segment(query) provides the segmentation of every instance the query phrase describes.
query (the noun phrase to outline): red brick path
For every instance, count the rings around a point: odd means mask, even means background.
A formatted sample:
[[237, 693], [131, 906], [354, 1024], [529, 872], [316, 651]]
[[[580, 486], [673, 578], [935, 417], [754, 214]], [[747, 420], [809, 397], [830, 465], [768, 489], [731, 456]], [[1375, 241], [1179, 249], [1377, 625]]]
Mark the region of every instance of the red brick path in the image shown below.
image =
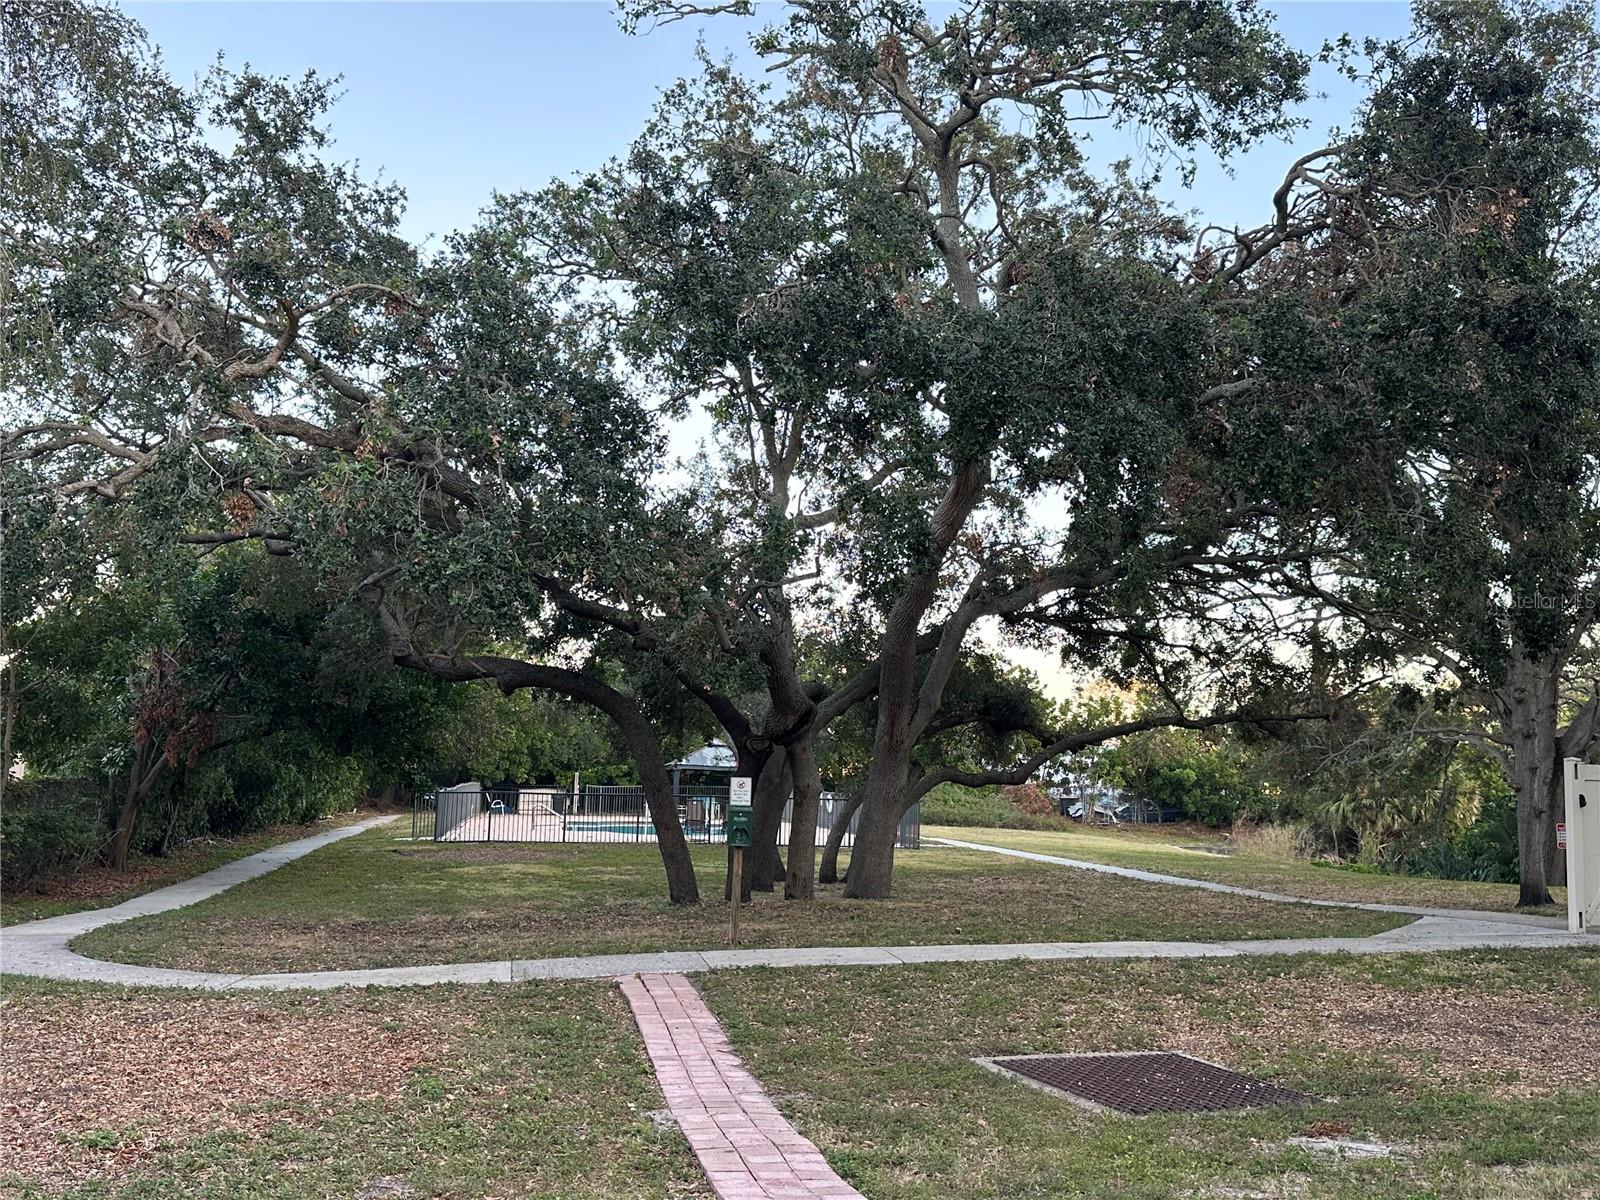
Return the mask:
[[865, 1200], [832, 1170], [816, 1147], [788, 1123], [729, 1047], [721, 1027], [686, 977], [679, 974], [647, 974], [625, 977], [619, 983], [632, 1008], [666, 1100], [721, 1200]]

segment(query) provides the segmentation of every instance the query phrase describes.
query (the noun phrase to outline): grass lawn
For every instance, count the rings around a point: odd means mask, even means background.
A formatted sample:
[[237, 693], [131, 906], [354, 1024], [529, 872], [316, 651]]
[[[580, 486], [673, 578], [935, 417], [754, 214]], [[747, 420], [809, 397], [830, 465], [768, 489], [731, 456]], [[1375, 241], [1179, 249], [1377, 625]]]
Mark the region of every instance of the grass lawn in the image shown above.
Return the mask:
[[[740, 970], [695, 977], [739, 1053], [796, 1125], [871, 1200], [1132, 1200], [1292, 1198], [1299, 1200], [1580, 1200], [1600, 1193], [1600, 953], [1560, 951], [1095, 963], [1005, 963], [801, 971]], [[9, 978], [1, 1011], [0, 1194], [15, 1200], [251, 1200], [443, 1198], [710, 1198], [711, 1189], [665, 1109], [621, 995], [601, 982], [224, 996], [37, 983]], [[1160, 1048], [1184, 1050], [1312, 1095], [1306, 1108], [1132, 1118], [1089, 1112], [982, 1070], [970, 1058], [1008, 1053]], [[1346, 1162], [1287, 1142], [1302, 1134], [1383, 1143], [1390, 1157]]]
[[[1299, 897], [1511, 912], [1517, 899], [1516, 885], [1444, 880], [1388, 874], [1317, 865], [1298, 859], [1190, 826], [1145, 826], [1116, 829], [1076, 827], [1058, 832], [947, 826], [924, 826], [923, 835], [995, 845], [1266, 890]], [[1554, 888], [1553, 895], [1564, 906], [1565, 889]], [[1564, 907], [1551, 907], [1535, 911], [1564, 914]]]
[[713, 1193], [677, 1128], [651, 1118], [665, 1107], [625, 1002], [613, 986], [598, 983], [245, 997], [49, 986], [12, 979], [0, 1010], [4, 1119], [0, 1121], [0, 1194], [15, 1200], [64, 1197], [100, 1200], [282, 1200], [329, 1197], [396, 1200], [400, 1197], [707, 1198]]
[[[1573, 1200], [1600, 1195], [1600, 953], [1564, 951], [1328, 958], [948, 965], [806, 972], [728, 971], [696, 979], [739, 1053], [797, 1125], [863, 1193], [875, 1200], [1020, 1200], [1073, 1197], [1135, 1199], [1309, 1197], [1324, 1200]], [[1316, 1096], [1306, 1108], [1132, 1118], [1091, 1112], [974, 1066], [972, 1056], [1156, 1048], [1182, 1050]], [[1286, 1143], [1299, 1134], [1376, 1141], [1393, 1148], [1389, 1158], [1345, 1161]]]
[[310, 825], [284, 824], [234, 838], [207, 837], [185, 844], [166, 857], [138, 854], [131, 856], [128, 871], [118, 872], [103, 866], [89, 866], [74, 874], [46, 879], [33, 888], [5, 892], [0, 898], [0, 925], [10, 925], [74, 912], [111, 906], [146, 892], [186, 879], [262, 850], [373, 816], [371, 810], [340, 814]]
[[[330, 846], [196, 906], [97, 930], [73, 943], [83, 953], [120, 961], [220, 971], [312, 970], [725, 946], [727, 907], [718, 901], [678, 910], [665, 903], [659, 855], [650, 845], [459, 845], [398, 842], [392, 829], [381, 828]], [[835, 886], [811, 905], [788, 904], [778, 895], [762, 895], [740, 918], [745, 946], [781, 946], [1158, 939], [1216, 940], [1317, 935], [1364, 936], [1404, 922], [1384, 915], [1309, 908], [1191, 892], [968, 851], [928, 848], [898, 856], [894, 899], [877, 903], [844, 902]], [[721, 847], [697, 847], [696, 861], [704, 894], [719, 894], [725, 853]]]

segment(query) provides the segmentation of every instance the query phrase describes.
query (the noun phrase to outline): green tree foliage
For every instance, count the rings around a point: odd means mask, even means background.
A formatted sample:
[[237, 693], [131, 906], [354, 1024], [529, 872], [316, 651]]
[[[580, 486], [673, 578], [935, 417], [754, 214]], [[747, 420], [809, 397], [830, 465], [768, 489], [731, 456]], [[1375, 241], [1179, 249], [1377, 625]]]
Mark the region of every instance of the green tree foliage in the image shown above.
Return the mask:
[[1302, 312], [1300, 350], [1282, 361], [1299, 379], [1333, 391], [1349, 452], [1342, 497], [1293, 585], [1344, 625], [1343, 643], [1354, 658], [1384, 666], [1419, 659], [1467, 691], [1477, 710], [1436, 730], [1445, 742], [1469, 742], [1500, 761], [1519, 802], [1523, 903], [1544, 904], [1563, 867], [1554, 842], [1560, 758], [1585, 754], [1600, 729], [1600, 685], [1591, 666], [1600, 587], [1600, 307], [1597, 303], [1597, 184], [1600, 180], [1600, 43], [1591, 6], [1475, 2], [1419, 4], [1415, 40], [1376, 52], [1374, 85], [1344, 159], [1346, 222], [1366, 231], [1364, 246], [1322, 262]]
[[1234, 743], [1213, 744], [1191, 730], [1161, 730], [1139, 734], [1100, 754], [1095, 769], [1100, 778], [1164, 809], [1175, 809], [1197, 822], [1221, 827], [1260, 809], [1260, 803], [1245, 777], [1240, 748]]
[[[1019, 783], [1056, 757], [1148, 730], [1325, 716], [1350, 675], [1419, 641], [1377, 628], [1360, 638], [1284, 606], [1265, 583], [1349, 614], [1432, 586], [1442, 599], [1411, 606], [1472, 633], [1442, 554], [1405, 552], [1408, 506], [1437, 482], [1477, 481], [1419, 518], [1473, 563], [1534, 542], [1483, 595], [1572, 582], [1588, 520], [1567, 494], [1539, 490], [1556, 533], [1528, 523], [1533, 496], [1507, 484], [1521, 433], [1555, 452], [1514, 383], [1547, 372], [1569, 402], [1588, 385], [1581, 262], [1553, 215], [1586, 194], [1564, 183], [1588, 142], [1583, 43], [1571, 13], [1475, 4], [1422, 6], [1414, 42], [1374, 47], [1373, 93], [1355, 137], [1294, 162], [1254, 229], [1193, 228], [1126, 164], [1097, 170], [1083, 142], [1096, 119], [1138, 124], [1167, 170], [1289, 130], [1308, 65], [1252, 3], [906, 4], [793, 2], [755, 40], [781, 82], [764, 86], [711, 62], [672, 90], [626, 156], [584, 179], [495, 200], [480, 222], [427, 253], [398, 236], [401, 194], [333, 160], [323, 129], [330, 83], [219, 70], [189, 91], [162, 80], [123, 19], [85, 9], [28, 23], [17, 62], [39, 67], [4, 110], [7, 160], [21, 184], [0, 205], [13, 256], [6, 389], [28, 416], [3, 442], [33, 555], [76, 556], [80, 580], [140, 547], [253, 545], [301, 564], [343, 615], [366, 611], [393, 662], [442, 680], [536, 690], [605, 714], [648, 796], [674, 901], [699, 896], [663, 769], [668, 747], [717, 722], [757, 786], [757, 845], [741, 887], [783, 878], [787, 896], [811, 895], [811, 818], [827, 753], [862, 764], [862, 826], [846, 890], [859, 899], [888, 895], [899, 815], [940, 783]], [[1045, 711], [973, 650], [979, 630], [995, 628], [1160, 699], [1134, 716]], [[212, 642], [145, 662], [144, 708], [168, 746], [201, 730]], [[715, 447], [682, 481], [659, 472], [665, 421], [698, 404], [713, 418]], [[480, 736], [463, 760], [538, 771], [520, 736]], [[784, 799], [793, 794], [798, 832], [785, 870], [774, 841]], [[1500, 541], [1450, 537], [1488, 510]], [[631, 16], [671, 19], [708, 8], [653, 2]], [[1549, 639], [1578, 626], [1528, 619], [1517, 637]], [[1539, 455], [1559, 481], [1593, 458]], [[1326, 577], [1346, 560], [1363, 564], [1355, 581]]]
[[[10, 252], [6, 364], [27, 363], [0, 382], [26, 419], [5, 436], [16, 501], [48, 514], [47, 531], [82, 524], [89, 571], [123, 549], [256, 542], [275, 555], [291, 554], [339, 597], [383, 607], [389, 657], [447, 680], [494, 679], [504, 687], [542, 686], [601, 708], [622, 728], [651, 798], [675, 897], [693, 899], [693, 872], [670, 809], [660, 740], [639, 702], [604, 681], [605, 670], [546, 666], [535, 660], [569, 641], [534, 580], [555, 569], [584, 579], [592, 565], [650, 572], [637, 516], [658, 448], [655, 427], [614, 380], [612, 351], [582, 319], [556, 320], [550, 281], [536, 277], [512, 227], [492, 219], [424, 256], [396, 234], [401, 192], [329, 159], [322, 122], [333, 91], [329, 81], [216, 70], [191, 91], [169, 85], [121, 17], [81, 7], [61, 21], [31, 5], [7, 5], [7, 23], [21, 28], [18, 78], [37, 61], [3, 130], [11, 175], [1, 212]], [[498, 648], [497, 637], [519, 648], [525, 659], [463, 653]], [[70, 585], [59, 577], [48, 584], [56, 604]], [[121, 103], [133, 80], [137, 103]]]
[[[565, 782], [580, 768], [597, 781], [627, 775], [609, 726], [585, 710], [482, 688], [455, 688], [429, 677], [395, 671], [367, 613], [327, 601], [303, 563], [246, 545], [222, 549], [199, 561], [185, 554], [157, 591], [148, 577], [46, 609], [14, 629], [22, 651], [14, 668], [23, 697], [15, 745], [30, 772], [29, 794], [12, 802], [31, 813], [35, 794], [62, 806], [62, 829], [78, 830], [77, 811], [90, 812], [96, 852], [106, 847], [109, 795], [121, 799], [143, 753], [146, 772], [157, 772], [130, 814], [126, 850], [165, 851], [178, 841], [209, 832], [240, 833], [275, 823], [308, 821], [351, 807], [368, 795], [397, 801], [427, 787], [464, 778]], [[43, 810], [7, 833], [7, 851], [60, 866], [82, 857], [78, 835], [52, 842]], [[153, 662], [163, 663], [162, 697], [151, 695]]]
[[1335, 719], [1241, 746], [1243, 774], [1262, 799], [1253, 814], [1303, 824], [1312, 848], [1384, 868], [1398, 868], [1463, 837], [1484, 816], [1484, 831], [1493, 826], [1508, 790], [1493, 758], [1465, 743], [1445, 741], [1433, 731], [1470, 719], [1471, 699], [1453, 688], [1427, 692], [1408, 686], [1369, 689], [1360, 704], [1347, 706]]
[[[715, 391], [729, 443], [753, 446], [751, 496], [770, 514], [764, 523], [802, 560], [812, 545], [844, 569], [806, 599], [870, 604], [877, 709], [863, 823], [848, 889], [856, 897], [887, 895], [898, 815], [941, 778], [919, 766], [976, 623], [995, 614], [1038, 626], [1092, 660], [1126, 652], [1130, 669], [1150, 667], [1128, 635], [1145, 630], [1184, 572], [1209, 560], [1248, 518], [1234, 511], [1225, 467], [1202, 471], [1218, 402], [1250, 403], [1231, 377], [1221, 300], [1255, 262], [1315, 229], [1296, 197], [1273, 224], [1187, 262], [1192, 231], [1125, 169], [1097, 176], [1081, 151], [1082, 117], [1139, 121], [1178, 164], [1201, 143], [1222, 154], [1286, 125], [1281, 105], [1300, 96], [1305, 64], [1250, 6], [968, 5], [936, 16], [910, 4], [795, 4], [754, 43], [786, 76], [787, 90], [770, 92], [713, 66], [675, 95], [631, 155], [596, 178], [533, 203], [556, 262], [629, 290], [620, 316], [648, 347], [664, 347], [685, 389]], [[1053, 731], [1004, 773], [1026, 772], [1085, 739], [1084, 730]], [[634, 16], [668, 19], [704, 8], [650, 3]], [[1067, 509], [1059, 526], [1034, 519], [1045, 498]], [[1241, 677], [1270, 659], [1233, 655]], [[817, 721], [839, 715], [824, 699]], [[790, 503], [815, 493], [822, 507]]]
[[[74, 108], [47, 76], [25, 137], [72, 161], [74, 203], [42, 172], [15, 211], [20, 312], [34, 369], [16, 387], [37, 420], [13, 435], [11, 461], [38, 463], [56, 501], [117, 500], [138, 537], [213, 545], [258, 540], [380, 608], [396, 661], [450, 679], [547, 688], [604, 710], [626, 738], [653, 806], [674, 897], [692, 899], [696, 885], [664, 791], [660, 722], [693, 696], [722, 722], [758, 786], [768, 835], [789, 789], [803, 814], [820, 789], [813, 738], [831, 719], [878, 694], [871, 794], [852, 892], [886, 893], [897, 814], [936, 776], [910, 777], [918, 750], [950, 718], [943, 701], [977, 619], [1111, 583], [1096, 613], [1139, 616], [1151, 576], [1204, 561], [1216, 534], [1171, 539], [1162, 475], [1205, 418], [1196, 406], [1224, 366], [1209, 356], [1214, 281], [1171, 270], [1171, 249], [1188, 233], [1125, 175], [1096, 179], [1073, 144], [1073, 97], [1098, 95], [1119, 118], [1149, 122], [1178, 153], [1203, 143], [1221, 151], [1277, 127], [1305, 68], [1250, 8], [1078, 6], [1053, 16], [976, 4], [933, 33], [911, 8], [877, 5], [846, 24], [828, 6], [800, 5], [769, 46], [793, 51], [791, 91], [776, 99], [713, 66], [674, 95], [625, 163], [573, 188], [507, 200], [429, 257], [397, 237], [398, 191], [369, 184], [325, 155], [326, 82], [217, 71], [195, 92], [160, 88], [107, 155], [90, 152], [108, 110]], [[760, 448], [749, 463], [665, 497], [646, 486], [661, 439], [636, 379], [671, 397], [709, 392], [724, 433]], [[830, 682], [802, 678], [793, 604], [850, 604], [865, 599], [874, 654]], [[81, 70], [93, 93], [146, 68], [115, 36]], [[681, 693], [621, 691], [605, 679], [612, 652], [647, 656], [641, 679], [673, 680]], [[1063, 532], [1029, 527], [1028, 499], [1065, 490], [1075, 509]], [[1298, 231], [1277, 225], [1230, 243], [1228, 272]], [[1034, 112], [1049, 131], [1020, 136], [998, 114], [1009, 104]], [[577, 636], [593, 649], [578, 671], [545, 664]], [[83, 208], [117, 215], [87, 243], [72, 222]], [[809, 853], [800, 845], [785, 891], [809, 895]]]

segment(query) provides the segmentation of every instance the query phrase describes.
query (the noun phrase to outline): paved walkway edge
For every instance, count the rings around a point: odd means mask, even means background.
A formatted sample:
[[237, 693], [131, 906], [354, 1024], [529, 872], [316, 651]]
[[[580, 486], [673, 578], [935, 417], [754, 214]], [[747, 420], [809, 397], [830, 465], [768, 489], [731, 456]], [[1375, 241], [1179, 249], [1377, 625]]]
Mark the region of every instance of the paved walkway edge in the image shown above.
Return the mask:
[[724, 1031], [689, 980], [676, 973], [650, 973], [625, 976], [618, 982], [630, 1005], [667, 1104], [721, 1200], [864, 1200], [860, 1193], [837, 1175], [814, 1144], [804, 1137], [786, 1120], [728, 1044]]
[[[1415, 923], [1367, 938], [1320, 938], [1203, 942], [1157, 941], [1029, 943], [703, 950], [446, 964], [388, 968], [266, 974], [212, 973], [118, 963], [90, 958], [70, 949], [67, 942], [92, 929], [193, 904], [337, 841], [361, 833], [394, 818], [380, 817], [273, 848], [115, 906], [45, 919], [0, 930], [0, 971], [51, 979], [120, 985], [215, 990], [330, 990], [344, 987], [506, 983], [535, 979], [606, 979], [635, 974], [676, 973], [747, 967], [793, 968], [1023, 960], [1194, 958], [1302, 954], [1370, 954], [1478, 949], [1583, 947], [1600, 949], [1600, 937], [1568, 933], [1556, 922], [1494, 914], [1307, 901], [1168, 876], [1153, 881], [1254, 895], [1258, 898], [1423, 915]], [[975, 843], [956, 843], [968, 848], [1147, 879], [1152, 874]]]
[[1445, 918], [1480, 923], [1489, 922], [1551, 930], [1567, 928], [1563, 918], [1487, 910], [1448, 909], [1433, 907], [1298, 897], [1270, 891], [1095, 862], [983, 843], [928, 836], [924, 840], [939, 845], [988, 853], [1116, 876], [1146, 882], [1242, 896], [1269, 902], [1324, 907], [1354, 909], [1390, 914]]

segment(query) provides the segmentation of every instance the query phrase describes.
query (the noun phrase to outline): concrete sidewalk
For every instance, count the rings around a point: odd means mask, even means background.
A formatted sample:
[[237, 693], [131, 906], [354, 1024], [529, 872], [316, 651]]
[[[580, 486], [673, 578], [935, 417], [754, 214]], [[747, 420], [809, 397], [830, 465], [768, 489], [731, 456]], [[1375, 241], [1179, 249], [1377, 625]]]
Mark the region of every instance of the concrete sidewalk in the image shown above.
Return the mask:
[[1566, 930], [1564, 918], [1505, 912], [1438, 908], [1434, 907], [1306, 898], [1263, 890], [1094, 862], [982, 843], [927, 836], [926, 841], [939, 845], [988, 853], [1122, 877], [1145, 882], [1203, 890], [1247, 897], [1270, 902], [1362, 910], [1380, 913], [1444, 918], [1479, 923], [1493, 922], [1541, 929]]
[[679, 951], [295, 973], [241, 974], [199, 972], [116, 963], [89, 958], [68, 948], [68, 941], [92, 929], [196, 903], [332, 843], [393, 819], [377, 818], [265, 851], [113, 907], [40, 920], [0, 930], [0, 971], [59, 980], [213, 990], [328, 990], [351, 986], [413, 986], [500, 983], [539, 979], [598, 979], [640, 974], [695, 972], [750, 967], [888, 966], [944, 962], [1231, 957], [1247, 955], [1415, 953], [1471, 949], [1586, 947], [1600, 949], [1600, 938], [1567, 932], [1554, 920], [1499, 914], [1306, 900], [972, 843], [949, 844], [1163, 883], [1231, 892], [1274, 901], [1369, 909], [1422, 916], [1410, 925], [1366, 938], [1315, 938], [1206, 942], [1156, 941], [1023, 943]]

